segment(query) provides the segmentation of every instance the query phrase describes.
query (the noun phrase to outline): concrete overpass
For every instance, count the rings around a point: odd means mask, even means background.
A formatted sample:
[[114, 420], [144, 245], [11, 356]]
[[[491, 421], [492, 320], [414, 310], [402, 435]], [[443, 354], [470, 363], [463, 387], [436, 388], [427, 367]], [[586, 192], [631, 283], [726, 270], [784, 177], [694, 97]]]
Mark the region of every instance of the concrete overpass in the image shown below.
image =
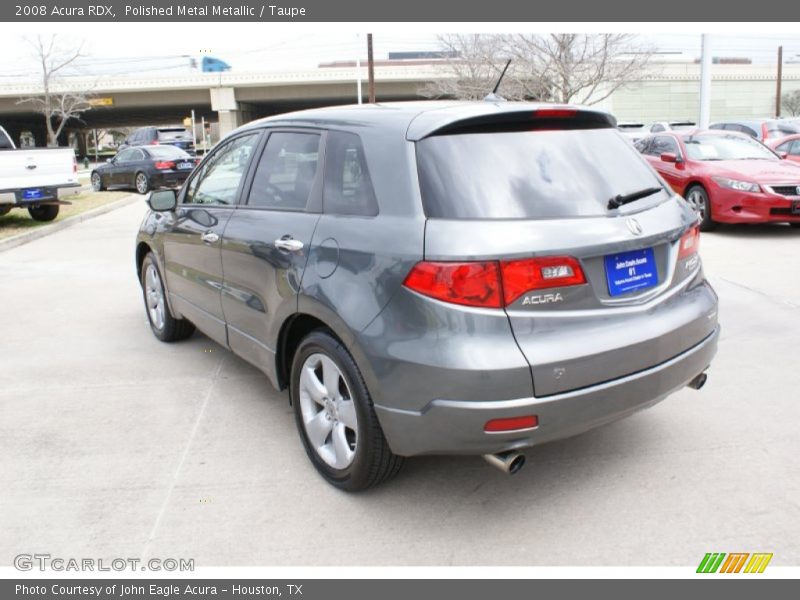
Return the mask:
[[[106, 105], [96, 106], [82, 114], [80, 121], [72, 120], [67, 126], [60, 142], [66, 145], [68, 132], [80, 133], [79, 146], [85, 146], [85, 134], [92, 129], [174, 124], [179, 123], [194, 110], [198, 124], [202, 116], [207, 122], [218, 123], [221, 135], [252, 119], [298, 109], [355, 102], [358, 71], [353, 67], [328, 67], [311, 70], [271, 73], [193, 73], [165, 76], [115, 76], [92, 78], [64, 78], [54, 92], [90, 90], [92, 98]], [[34, 96], [42, 89], [35, 81], [0, 82], [0, 123], [18, 143], [22, 131], [30, 131], [38, 146], [47, 144], [43, 116], [32, 111], [30, 104], [18, 103], [22, 98]], [[419, 91], [428, 82], [442, 75], [435, 65], [393, 66], [376, 67], [376, 97], [382, 101], [415, 99], [420, 97]], [[363, 94], [366, 99], [366, 68], [362, 68]]]

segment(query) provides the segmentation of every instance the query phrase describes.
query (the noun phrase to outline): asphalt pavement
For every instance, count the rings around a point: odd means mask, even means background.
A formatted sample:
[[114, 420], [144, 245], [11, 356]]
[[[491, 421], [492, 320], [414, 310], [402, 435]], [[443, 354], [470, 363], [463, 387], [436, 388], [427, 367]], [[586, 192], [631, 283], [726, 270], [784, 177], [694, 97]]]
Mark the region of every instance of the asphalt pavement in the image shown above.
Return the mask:
[[800, 231], [782, 227], [729, 227], [702, 236], [701, 251], [707, 273], [720, 296], [721, 342], [704, 390], [682, 390], [655, 407], [586, 434], [529, 450], [527, 466], [515, 477], [504, 476], [477, 457], [426, 457], [409, 460], [396, 480], [357, 496], [334, 490], [317, 475], [304, 454], [285, 393], [276, 392], [261, 373], [200, 334], [173, 346], [156, 341], [149, 329], [134, 268], [134, 235], [146, 207], [138, 202], [0, 254], [0, 303], [4, 320], [0, 342], [0, 565], [11, 565], [16, 554], [44, 552], [63, 557], [194, 557], [197, 566], [315, 565], [697, 565], [706, 552], [773, 552], [772, 565], [800, 565], [800, 399], [797, 394], [800, 347]]

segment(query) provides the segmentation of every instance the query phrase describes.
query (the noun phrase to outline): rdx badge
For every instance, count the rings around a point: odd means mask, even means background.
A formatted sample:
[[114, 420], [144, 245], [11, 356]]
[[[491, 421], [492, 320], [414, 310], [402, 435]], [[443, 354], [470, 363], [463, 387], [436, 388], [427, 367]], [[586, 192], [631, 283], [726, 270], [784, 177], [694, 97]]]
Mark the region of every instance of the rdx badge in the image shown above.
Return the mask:
[[555, 303], [563, 301], [561, 293], [550, 293], [538, 295], [525, 296], [521, 305], [533, 305]]

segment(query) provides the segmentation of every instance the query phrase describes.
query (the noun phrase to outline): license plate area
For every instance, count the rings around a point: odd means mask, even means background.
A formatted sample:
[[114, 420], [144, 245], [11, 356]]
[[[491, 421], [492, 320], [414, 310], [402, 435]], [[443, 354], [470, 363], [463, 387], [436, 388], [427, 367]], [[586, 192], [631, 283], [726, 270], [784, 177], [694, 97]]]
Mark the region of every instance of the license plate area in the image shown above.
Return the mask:
[[609, 295], [613, 297], [650, 288], [656, 286], [658, 282], [658, 272], [653, 248], [639, 249], [605, 256], [604, 259]]
[[178, 169], [184, 170], [188, 169], [192, 169], [194, 166], [194, 162], [190, 162], [186, 161], [188, 162], [182, 162], [178, 163]]
[[44, 194], [42, 190], [37, 188], [30, 189], [26, 189], [22, 191], [22, 200], [35, 200], [43, 198]]

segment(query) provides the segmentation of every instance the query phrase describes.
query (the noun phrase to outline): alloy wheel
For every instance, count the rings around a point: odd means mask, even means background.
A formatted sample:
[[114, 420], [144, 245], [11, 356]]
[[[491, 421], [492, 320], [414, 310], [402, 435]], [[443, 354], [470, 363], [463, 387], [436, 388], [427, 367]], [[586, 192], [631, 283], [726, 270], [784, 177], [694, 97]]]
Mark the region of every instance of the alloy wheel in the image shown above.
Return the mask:
[[165, 320], [165, 303], [163, 289], [158, 271], [152, 263], [147, 266], [145, 274], [145, 293], [148, 312], [151, 322], [156, 329], [160, 331], [164, 328]]
[[701, 219], [705, 219], [706, 209], [706, 200], [702, 191], [696, 188], [689, 192], [686, 199], [695, 212], [699, 215]]
[[340, 470], [347, 468], [352, 464], [356, 453], [358, 421], [354, 400], [349, 387], [340, 369], [332, 359], [324, 354], [316, 353], [309, 356], [303, 364], [299, 380], [299, 399], [303, 425], [310, 445], [324, 462], [332, 468]]

